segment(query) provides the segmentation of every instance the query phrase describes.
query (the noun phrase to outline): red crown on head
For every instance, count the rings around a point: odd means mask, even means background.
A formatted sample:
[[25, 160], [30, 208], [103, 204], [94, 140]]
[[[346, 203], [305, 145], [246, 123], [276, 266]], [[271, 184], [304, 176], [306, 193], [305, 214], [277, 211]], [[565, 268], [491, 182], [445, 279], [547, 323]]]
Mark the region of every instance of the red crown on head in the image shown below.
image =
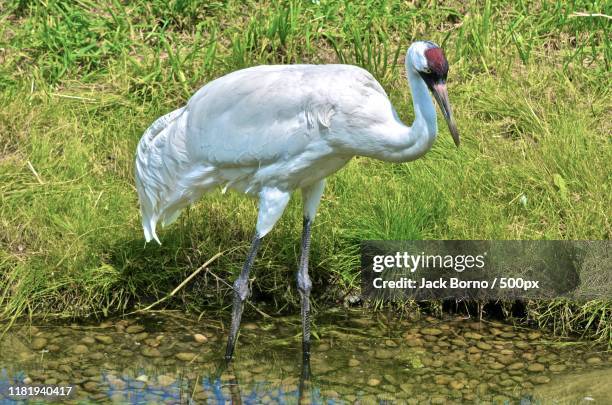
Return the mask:
[[445, 76], [448, 71], [448, 63], [443, 52], [441, 48], [437, 47], [433, 47], [426, 50], [424, 53], [428, 63], [428, 67], [439, 76]]

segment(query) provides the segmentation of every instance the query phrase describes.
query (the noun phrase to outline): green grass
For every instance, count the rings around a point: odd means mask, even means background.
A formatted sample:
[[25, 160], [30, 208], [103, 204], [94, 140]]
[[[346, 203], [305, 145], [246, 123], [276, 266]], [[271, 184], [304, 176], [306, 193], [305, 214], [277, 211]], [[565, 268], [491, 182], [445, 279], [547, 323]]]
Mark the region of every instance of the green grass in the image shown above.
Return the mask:
[[[163, 245], [144, 245], [132, 172], [135, 147], [144, 130], [155, 118], [182, 105], [203, 84], [228, 72], [251, 65], [282, 63], [346, 63], [364, 66], [382, 83], [405, 122], [412, 122], [412, 107], [402, 65], [405, 50], [414, 39], [431, 39], [444, 46], [450, 65], [449, 91], [464, 144], [456, 150], [442, 122], [439, 140], [425, 157], [411, 164], [389, 164], [359, 157], [330, 179], [313, 233], [312, 271], [318, 302], [332, 301], [358, 288], [358, 242], [363, 239], [610, 239], [611, 198], [610, 97], [610, 18], [574, 15], [578, 12], [612, 14], [609, 1], [473, 1], [469, 2], [337, 1], [116, 1], [6, 0], [0, 7], [0, 318], [10, 319], [27, 314], [80, 316], [121, 312], [165, 296], [197, 267], [219, 251], [230, 249], [210, 269], [222, 279], [233, 280], [244, 258], [256, 218], [256, 203], [239, 195], [214, 193], [186, 212], [177, 223], [160, 233]], [[299, 198], [294, 198], [282, 220], [265, 241], [254, 272], [256, 296], [280, 310], [297, 304], [293, 275], [298, 261], [301, 214]], [[579, 317], [550, 312], [547, 303], [534, 305], [531, 313], [544, 323], [562, 319], [572, 320], [573, 329], [611, 342], [610, 301], [602, 301]], [[208, 272], [181, 291], [172, 304], [195, 310], [228, 302], [228, 288]], [[578, 304], [554, 302], [577, 312]]]

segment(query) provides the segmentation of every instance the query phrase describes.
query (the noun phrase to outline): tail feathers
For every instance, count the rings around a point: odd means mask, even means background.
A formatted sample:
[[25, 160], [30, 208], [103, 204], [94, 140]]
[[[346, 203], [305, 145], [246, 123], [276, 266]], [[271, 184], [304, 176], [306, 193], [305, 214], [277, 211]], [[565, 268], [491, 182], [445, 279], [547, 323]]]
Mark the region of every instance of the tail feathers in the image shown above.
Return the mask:
[[200, 198], [202, 194], [217, 184], [216, 170], [214, 166], [193, 161], [187, 150], [185, 135], [185, 122], [188, 112], [184, 107], [158, 119], [146, 130], [139, 143], [136, 159], [135, 176], [139, 196], [143, 231], [147, 242], [153, 240], [161, 244], [156, 232], [156, 226], [159, 221], [164, 227], [175, 221], [180, 214], [181, 210]]
[[156, 224], [160, 216], [159, 210], [168, 186], [167, 181], [176, 174], [168, 172], [163, 156], [165, 139], [157, 139], [163, 137], [167, 138], [174, 134], [169, 134], [172, 124], [182, 115], [186, 108], [179, 108], [157, 119], [144, 133], [138, 145], [135, 166], [135, 172], [136, 184], [139, 196], [142, 225], [146, 241], [155, 240], [159, 245], [161, 243], [156, 233]]
[[155, 217], [151, 217], [147, 222], [147, 219], [143, 217], [143, 219], [142, 223], [146, 242], [150, 242], [153, 238], [160, 246], [162, 244], [161, 243], [156, 233], [156, 224], [157, 220]]

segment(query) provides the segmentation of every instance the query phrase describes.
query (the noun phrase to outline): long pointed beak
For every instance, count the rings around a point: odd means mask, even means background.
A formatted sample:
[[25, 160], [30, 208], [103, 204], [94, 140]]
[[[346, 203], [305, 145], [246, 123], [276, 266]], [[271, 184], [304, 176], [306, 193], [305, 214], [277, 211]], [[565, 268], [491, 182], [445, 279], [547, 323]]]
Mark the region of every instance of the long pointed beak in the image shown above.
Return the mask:
[[459, 135], [453, 115], [448, 96], [447, 88], [445, 83], [437, 83], [432, 86], [432, 92], [442, 111], [450, 132], [453, 138], [455, 144], [458, 148], [460, 144], [460, 139]]

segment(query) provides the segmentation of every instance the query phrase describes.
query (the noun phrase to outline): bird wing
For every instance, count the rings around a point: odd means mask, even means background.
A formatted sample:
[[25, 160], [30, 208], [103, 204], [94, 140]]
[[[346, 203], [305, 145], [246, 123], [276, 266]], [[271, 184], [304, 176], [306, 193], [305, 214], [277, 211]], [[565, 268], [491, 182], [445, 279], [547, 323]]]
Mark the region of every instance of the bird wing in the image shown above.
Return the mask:
[[217, 167], [232, 168], [256, 167], [291, 158], [307, 150], [309, 146], [324, 138], [327, 130], [333, 127], [334, 114], [357, 112], [368, 96], [376, 95], [388, 101], [386, 94], [378, 82], [366, 71], [358, 67], [346, 65], [277, 65], [273, 66], [259, 66], [234, 72], [213, 81], [202, 88], [190, 99], [186, 108], [189, 113], [186, 125], [186, 145], [193, 158], [212, 164]]

